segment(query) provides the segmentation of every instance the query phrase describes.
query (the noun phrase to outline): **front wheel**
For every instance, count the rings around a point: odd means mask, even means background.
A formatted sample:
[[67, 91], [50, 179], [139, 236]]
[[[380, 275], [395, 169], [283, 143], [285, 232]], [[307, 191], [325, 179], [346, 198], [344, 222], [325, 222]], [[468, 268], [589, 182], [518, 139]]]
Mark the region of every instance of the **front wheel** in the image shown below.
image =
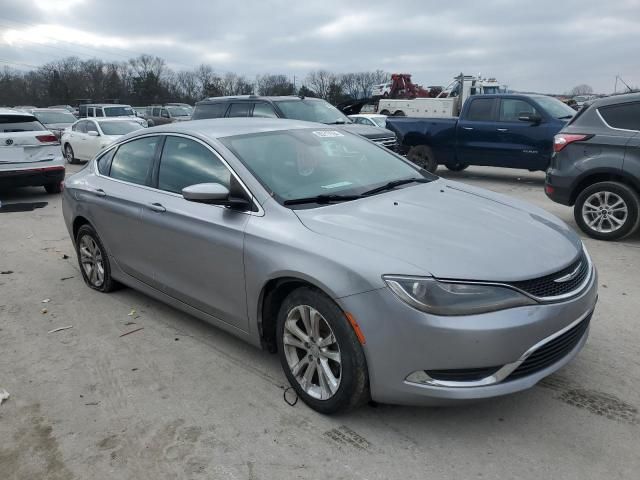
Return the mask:
[[73, 149], [70, 144], [66, 144], [64, 149], [65, 157], [66, 161], [70, 164], [75, 164], [76, 162]]
[[462, 163], [457, 162], [459, 163], [450, 164], [446, 164], [446, 167], [451, 171], [452, 171], [456, 172], [465, 170], [469, 165]]
[[591, 237], [602, 240], [615, 240], [620, 239], [634, 232], [640, 223], [640, 200], [638, 194], [628, 186], [621, 183], [607, 181], [594, 184], [586, 188], [578, 195], [574, 208], [574, 217], [581, 230]]
[[438, 164], [430, 148], [424, 145], [418, 145], [411, 147], [407, 154], [407, 158], [418, 166], [432, 173], [436, 171]]
[[280, 308], [277, 321], [277, 334], [278, 350], [281, 364], [290, 384], [305, 403], [318, 412], [328, 414], [346, 410], [361, 405], [369, 400], [368, 373], [364, 353], [356, 335], [340, 308], [329, 298], [319, 291], [309, 287], [300, 287], [287, 296]]

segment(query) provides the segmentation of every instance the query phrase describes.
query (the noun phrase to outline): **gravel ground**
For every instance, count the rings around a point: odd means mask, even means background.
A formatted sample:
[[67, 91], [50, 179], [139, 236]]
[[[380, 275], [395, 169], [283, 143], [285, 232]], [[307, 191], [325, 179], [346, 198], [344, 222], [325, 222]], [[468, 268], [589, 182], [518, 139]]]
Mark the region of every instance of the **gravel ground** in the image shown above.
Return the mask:
[[[320, 416], [300, 402], [292, 408], [282, 400], [286, 381], [276, 356], [260, 351], [198, 320], [127, 288], [106, 296], [84, 287], [62, 218], [60, 198], [35, 188], [0, 192], [3, 203], [48, 202], [46, 206], [28, 212], [0, 213], [0, 384], [12, 396], [0, 405], [0, 479], [247, 479], [300, 478], [369, 479], [482, 478], [637, 479], [640, 468], [640, 319], [640, 235], [614, 244], [585, 239], [600, 275], [600, 298], [586, 347], [572, 363], [527, 392], [489, 401], [453, 408], [413, 408], [379, 405], [332, 417]], [[550, 202], [543, 193], [543, 174], [492, 168], [473, 167], [459, 174], [441, 170], [444, 176], [525, 199], [556, 214], [575, 227], [571, 209]], [[53, 329], [70, 325], [74, 328], [48, 333]], [[122, 334], [139, 328], [143, 329], [121, 338]]]

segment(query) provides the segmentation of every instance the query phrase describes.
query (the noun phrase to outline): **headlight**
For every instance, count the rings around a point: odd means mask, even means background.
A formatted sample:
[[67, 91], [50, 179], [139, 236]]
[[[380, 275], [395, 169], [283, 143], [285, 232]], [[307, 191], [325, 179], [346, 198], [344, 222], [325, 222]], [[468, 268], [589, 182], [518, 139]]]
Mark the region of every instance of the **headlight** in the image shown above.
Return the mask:
[[442, 282], [432, 278], [391, 276], [383, 276], [384, 280], [397, 297], [406, 303], [419, 310], [436, 315], [469, 315], [490, 312], [514, 307], [537, 304], [534, 300], [510, 288], [491, 285]]

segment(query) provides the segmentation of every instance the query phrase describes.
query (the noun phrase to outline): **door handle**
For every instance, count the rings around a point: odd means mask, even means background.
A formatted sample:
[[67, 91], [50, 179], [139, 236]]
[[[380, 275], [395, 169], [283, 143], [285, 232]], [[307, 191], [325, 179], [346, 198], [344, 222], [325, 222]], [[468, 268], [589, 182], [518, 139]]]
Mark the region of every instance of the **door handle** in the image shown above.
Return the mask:
[[506, 128], [498, 128], [497, 131], [500, 132], [508, 132], [508, 129]]
[[147, 206], [153, 211], [158, 212], [165, 212], [166, 210], [166, 208], [162, 205], [159, 203], [152, 203]]
[[473, 130], [473, 127], [463, 127], [465, 126], [461, 127], [465, 130]]
[[104, 197], [106, 196], [106, 192], [102, 189], [98, 188], [99, 189], [94, 189], [90, 191], [95, 195], [99, 197]]

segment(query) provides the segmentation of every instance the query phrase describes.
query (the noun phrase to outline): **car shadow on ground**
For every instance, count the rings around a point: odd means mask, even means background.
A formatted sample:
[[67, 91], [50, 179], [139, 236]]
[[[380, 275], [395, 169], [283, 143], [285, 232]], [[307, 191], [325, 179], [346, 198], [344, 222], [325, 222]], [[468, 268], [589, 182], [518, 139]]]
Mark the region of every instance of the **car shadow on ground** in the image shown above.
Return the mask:
[[463, 182], [467, 180], [497, 183], [508, 184], [523, 184], [544, 187], [545, 179], [545, 172], [531, 172], [524, 170], [507, 169], [497, 168], [494, 171], [488, 172], [483, 168], [482, 170], [471, 167], [465, 170], [458, 172], [451, 171], [441, 166], [435, 173], [444, 178]]

